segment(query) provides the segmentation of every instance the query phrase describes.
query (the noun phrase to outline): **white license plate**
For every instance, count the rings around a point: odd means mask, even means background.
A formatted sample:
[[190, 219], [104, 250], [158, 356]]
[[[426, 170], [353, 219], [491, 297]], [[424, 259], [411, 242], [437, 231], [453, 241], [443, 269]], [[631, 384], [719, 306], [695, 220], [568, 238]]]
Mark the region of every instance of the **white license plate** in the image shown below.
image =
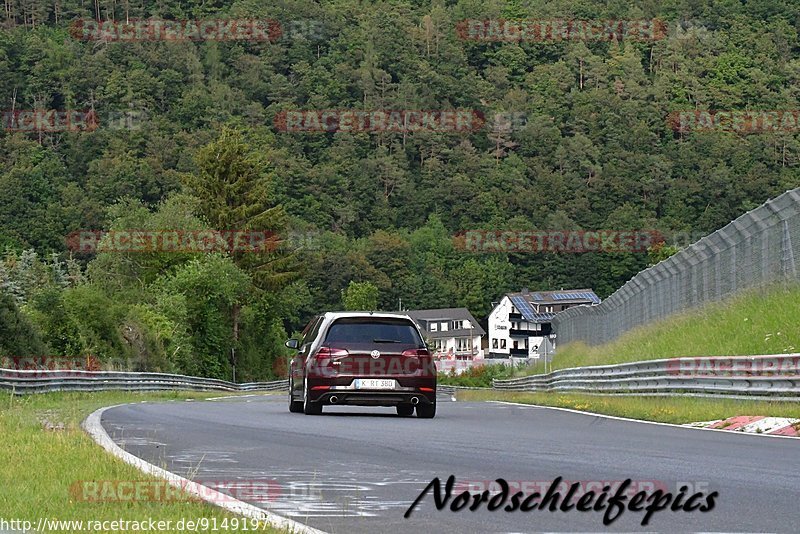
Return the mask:
[[395, 389], [395, 380], [391, 379], [355, 379], [354, 384], [355, 389], [379, 389], [383, 390], [388, 389]]

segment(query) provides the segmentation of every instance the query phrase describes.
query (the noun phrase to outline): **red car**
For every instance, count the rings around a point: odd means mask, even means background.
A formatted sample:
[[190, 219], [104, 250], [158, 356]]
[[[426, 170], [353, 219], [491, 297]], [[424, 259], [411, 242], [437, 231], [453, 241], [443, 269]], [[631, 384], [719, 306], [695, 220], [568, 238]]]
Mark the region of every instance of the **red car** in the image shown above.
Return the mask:
[[410, 416], [415, 412], [419, 418], [434, 418], [436, 411], [436, 370], [431, 355], [415, 322], [405, 314], [369, 312], [329, 312], [311, 319], [299, 338], [286, 341], [286, 347], [299, 350], [290, 363], [289, 406], [290, 412], [303, 412], [308, 415], [321, 414], [324, 405], [395, 406], [399, 416]]

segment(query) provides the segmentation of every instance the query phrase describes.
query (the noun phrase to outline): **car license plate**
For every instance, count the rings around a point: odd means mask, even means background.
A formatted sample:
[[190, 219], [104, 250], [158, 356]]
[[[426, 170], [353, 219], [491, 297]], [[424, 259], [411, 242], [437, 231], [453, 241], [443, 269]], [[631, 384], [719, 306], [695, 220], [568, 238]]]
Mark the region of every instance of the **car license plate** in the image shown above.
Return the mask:
[[395, 380], [391, 379], [355, 379], [355, 389], [395, 389]]

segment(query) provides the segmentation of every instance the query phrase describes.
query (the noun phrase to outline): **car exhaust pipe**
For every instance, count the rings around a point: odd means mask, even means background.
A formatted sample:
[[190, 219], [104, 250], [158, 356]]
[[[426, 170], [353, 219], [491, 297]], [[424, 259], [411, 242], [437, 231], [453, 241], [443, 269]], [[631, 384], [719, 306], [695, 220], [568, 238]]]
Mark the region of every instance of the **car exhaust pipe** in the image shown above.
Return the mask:
[[334, 395], [329, 398], [330, 403], [332, 404], [336, 404], [338, 401], [338, 397]]
[[419, 402], [419, 398], [417, 397], [412, 397], [411, 400], [411, 404], [413, 405], [417, 405]]

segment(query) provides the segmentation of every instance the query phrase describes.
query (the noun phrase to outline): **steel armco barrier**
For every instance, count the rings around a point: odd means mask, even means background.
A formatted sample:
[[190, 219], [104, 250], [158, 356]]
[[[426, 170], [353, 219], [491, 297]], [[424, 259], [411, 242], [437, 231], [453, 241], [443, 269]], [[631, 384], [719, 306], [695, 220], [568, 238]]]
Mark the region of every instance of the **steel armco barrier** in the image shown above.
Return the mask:
[[143, 391], [172, 390], [212, 390], [237, 392], [276, 391], [288, 389], [288, 379], [269, 382], [244, 383], [238, 384], [222, 380], [173, 374], [111, 371], [53, 370], [24, 370], [0, 369], [0, 390], [12, 391], [17, 394], [42, 393], [61, 391], [93, 391], [116, 390]]
[[777, 355], [722, 357], [692, 357], [654, 360], [611, 365], [564, 369], [541, 375], [534, 375], [518, 378], [492, 381], [494, 389], [518, 391], [569, 392], [610, 395], [649, 395], [730, 397], [768, 400], [785, 399], [800, 401], [800, 353]]

